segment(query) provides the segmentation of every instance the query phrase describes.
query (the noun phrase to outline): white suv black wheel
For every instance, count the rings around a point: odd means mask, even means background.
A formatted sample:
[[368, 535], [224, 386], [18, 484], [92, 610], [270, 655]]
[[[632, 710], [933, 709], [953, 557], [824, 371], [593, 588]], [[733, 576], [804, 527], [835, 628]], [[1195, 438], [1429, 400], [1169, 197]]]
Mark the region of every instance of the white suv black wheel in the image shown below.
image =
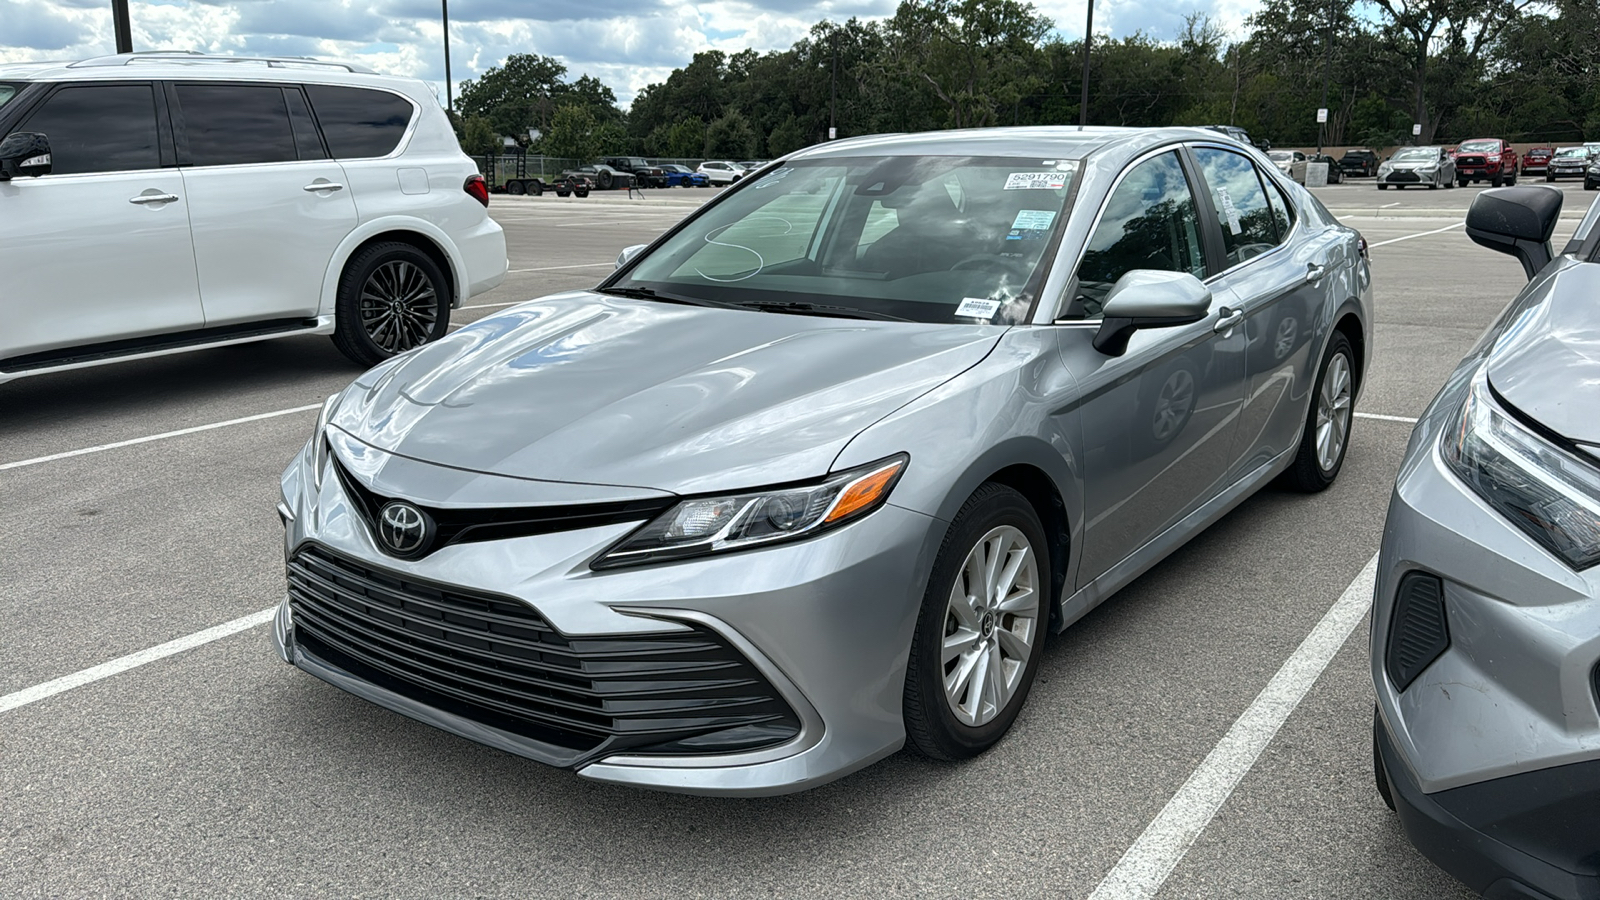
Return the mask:
[[361, 251], [348, 263], [340, 281], [336, 312], [336, 331], [333, 338], [340, 351], [357, 363], [368, 366], [442, 337], [447, 332], [450, 301], [448, 281], [436, 262], [413, 246], [398, 242], [384, 242]]

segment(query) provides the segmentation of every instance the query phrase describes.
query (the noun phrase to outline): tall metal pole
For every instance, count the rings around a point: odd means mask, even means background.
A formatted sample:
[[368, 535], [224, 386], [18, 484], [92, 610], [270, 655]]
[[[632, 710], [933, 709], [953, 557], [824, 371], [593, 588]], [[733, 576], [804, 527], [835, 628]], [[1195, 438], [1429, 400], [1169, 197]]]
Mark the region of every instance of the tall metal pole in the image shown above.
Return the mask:
[[830, 81], [830, 121], [828, 139], [833, 140], [836, 136], [836, 87], [837, 65], [837, 29], [835, 29], [830, 40], [832, 52], [832, 59]]
[[446, 81], [446, 111], [453, 111], [453, 105], [448, 24], [448, 0], [441, 0], [442, 8], [442, 24], [444, 48], [444, 62]]
[[132, 53], [132, 47], [128, 0], [112, 0], [112, 14], [114, 27], [116, 54]]
[[[1329, 83], [1331, 76], [1331, 56], [1335, 7], [1334, 3], [1330, 0], [1328, 24], [1325, 40], [1324, 83], [1322, 89], [1322, 97], [1319, 108], [1328, 109], [1328, 99]], [[1327, 128], [1327, 123], [1319, 123], [1318, 148], [1318, 156], [1322, 154]]]
[[1092, 37], [1093, 0], [1088, 0], [1088, 6], [1083, 56], [1081, 97], [1080, 102], [1080, 128], [1086, 126], [1089, 98], [1090, 52]]

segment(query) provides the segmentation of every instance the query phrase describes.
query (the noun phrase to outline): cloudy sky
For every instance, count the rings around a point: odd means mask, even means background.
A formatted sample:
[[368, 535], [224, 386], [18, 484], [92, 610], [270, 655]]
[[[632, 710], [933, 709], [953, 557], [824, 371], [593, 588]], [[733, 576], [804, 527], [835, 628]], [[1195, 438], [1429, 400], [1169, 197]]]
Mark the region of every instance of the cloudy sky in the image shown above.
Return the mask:
[[[719, 0], [697, 3], [680, 0], [451, 0], [452, 75], [458, 83], [520, 51], [561, 58], [573, 77], [587, 71], [611, 86], [625, 105], [642, 86], [660, 80], [701, 50], [786, 49], [819, 20], [890, 15], [899, 0]], [[418, 77], [444, 85], [439, 0], [135, 0], [131, 4], [134, 49], [190, 49], [233, 54], [301, 55], [355, 59], [381, 71]], [[109, 0], [0, 0], [0, 62], [80, 58], [114, 52]], [[1187, 12], [1201, 11], [1235, 34], [1259, 0], [1190, 0], [1176, 3], [1139, 0], [1096, 0], [1095, 32], [1120, 37], [1140, 30], [1163, 41], [1175, 37]], [[1083, 35], [1085, 0], [1034, 0], [1069, 40]]]

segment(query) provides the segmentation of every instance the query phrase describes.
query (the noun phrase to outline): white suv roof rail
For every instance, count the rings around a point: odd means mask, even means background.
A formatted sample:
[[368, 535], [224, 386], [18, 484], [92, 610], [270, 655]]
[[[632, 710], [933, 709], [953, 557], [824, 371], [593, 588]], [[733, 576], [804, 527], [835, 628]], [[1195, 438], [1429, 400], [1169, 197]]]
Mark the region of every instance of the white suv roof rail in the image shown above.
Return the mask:
[[248, 57], [212, 55], [196, 51], [174, 50], [159, 50], [102, 56], [71, 63], [68, 68], [124, 66], [137, 63], [202, 64], [256, 64], [274, 68], [318, 67], [332, 67], [359, 74], [378, 74], [375, 70], [355, 63], [315, 59], [308, 57]]

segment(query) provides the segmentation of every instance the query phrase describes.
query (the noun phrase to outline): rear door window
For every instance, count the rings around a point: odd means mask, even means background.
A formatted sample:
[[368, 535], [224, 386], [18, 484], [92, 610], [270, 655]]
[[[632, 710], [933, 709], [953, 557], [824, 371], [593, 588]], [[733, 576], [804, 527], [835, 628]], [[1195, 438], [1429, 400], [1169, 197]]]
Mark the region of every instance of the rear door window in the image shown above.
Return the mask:
[[397, 148], [410, 124], [414, 109], [410, 101], [385, 91], [335, 86], [310, 84], [305, 86], [314, 112], [332, 156], [339, 159], [373, 158], [387, 156]]
[[70, 86], [56, 90], [16, 131], [40, 132], [46, 135], [51, 145], [53, 174], [64, 175], [152, 169], [160, 167], [157, 121], [154, 93], [151, 85], [122, 83], [112, 85]]
[[205, 166], [293, 161], [299, 158], [283, 88], [277, 85], [248, 85], [180, 83], [175, 86], [184, 123], [180, 133], [180, 152], [188, 165]]
[[1268, 202], [1261, 177], [1252, 161], [1242, 154], [1218, 148], [1198, 147], [1192, 151], [1202, 171], [1223, 236], [1223, 245], [1229, 268], [1275, 248], [1281, 241], [1274, 212]]

